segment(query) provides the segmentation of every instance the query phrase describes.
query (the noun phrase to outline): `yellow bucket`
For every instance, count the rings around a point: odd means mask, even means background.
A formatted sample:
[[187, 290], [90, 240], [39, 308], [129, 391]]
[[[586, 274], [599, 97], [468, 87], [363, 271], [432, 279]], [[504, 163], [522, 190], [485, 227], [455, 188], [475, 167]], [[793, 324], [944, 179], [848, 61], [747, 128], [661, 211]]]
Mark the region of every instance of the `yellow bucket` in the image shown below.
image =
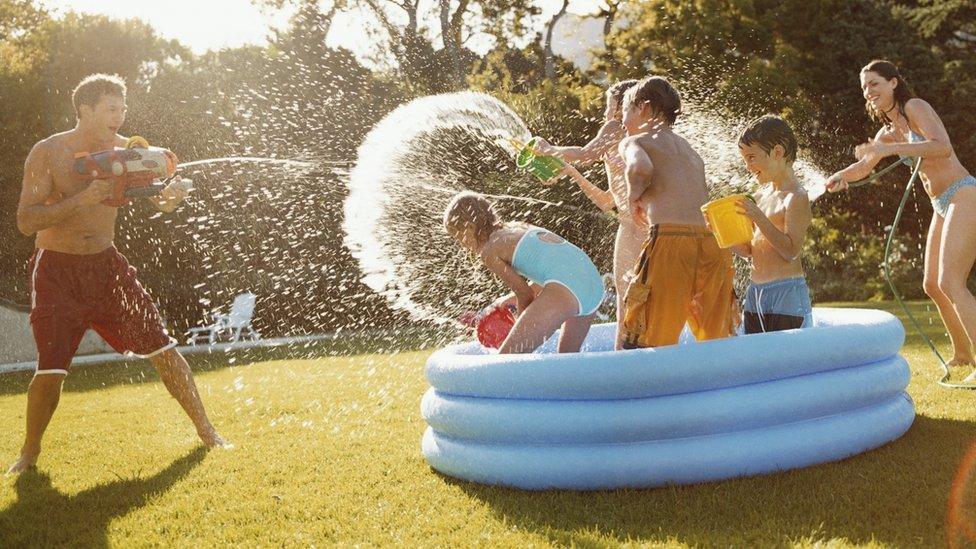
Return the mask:
[[727, 248], [734, 245], [743, 244], [751, 241], [753, 234], [753, 223], [749, 218], [736, 212], [736, 203], [741, 200], [751, 200], [751, 197], [744, 194], [737, 194], [712, 201], [702, 206], [701, 210], [709, 223], [720, 247]]

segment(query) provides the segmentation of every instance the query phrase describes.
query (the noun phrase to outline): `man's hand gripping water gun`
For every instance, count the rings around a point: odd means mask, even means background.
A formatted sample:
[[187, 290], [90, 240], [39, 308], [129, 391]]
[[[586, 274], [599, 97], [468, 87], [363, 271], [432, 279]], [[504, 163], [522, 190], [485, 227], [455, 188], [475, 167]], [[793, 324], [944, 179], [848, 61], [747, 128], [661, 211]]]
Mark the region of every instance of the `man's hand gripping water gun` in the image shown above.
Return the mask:
[[105, 206], [118, 207], [128, 205], [133, 198], [148, 197], [158, 197], [155, 201], [162, 211], [172, 211], [192, 188], [192, 180], [176, 177], [178, 159], [172, 151], [158, 147], [151, 147], [144, 138], [134, 136], [127, 141], [126, 147], [93, 153], [76, 153], [73, 168], [74, 175], [80, 180], [107, 180], [111, 186], [111, 195], [102, 202]]

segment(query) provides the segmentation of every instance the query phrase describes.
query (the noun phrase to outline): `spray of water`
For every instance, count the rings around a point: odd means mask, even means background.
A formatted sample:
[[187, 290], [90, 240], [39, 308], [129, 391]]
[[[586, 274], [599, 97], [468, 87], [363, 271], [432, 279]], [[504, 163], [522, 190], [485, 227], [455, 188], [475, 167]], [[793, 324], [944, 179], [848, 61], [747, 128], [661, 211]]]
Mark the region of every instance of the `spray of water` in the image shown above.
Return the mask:
[[[410, 312], [414, 317], [444, 322], [456, 318], [459, 310], [480, 308], [505, 290], [443, 234], [440, 215], [452, 194], [465, 189], [482, 192], [495, 200], [505, 219], [518, 218], [556, 231], [572, 239], [593, 238], [579, 243], [604, 270], [610, 270], [614, 229], [586, 199], [552, 201], [537, 196], [540, 187], [514, 171], [512, 139], [523, 142], [531, 135], [521, 118], [500, 101], [484, 94], [467, 92], [420, 98], [398, 108], [372, 129], [359, 149], [357, 162], [351, 173], [343, 227], [346, 233], [345, 242], [357, 260], [368, 286], [388, 299], [394, 308]], [[738, 129], [743, 121], [720, 115], [690, 101], [675, 128], [705, 159], [707, 184], [713, 197], [755, 190], [755, 182], [742, 164], [737, 145]], [[824, 193], [824, 175], [802, 158], [795, 165], [798, 177], [814, 200]], [[743, 282], [746, 272], [742, 262], [738, 279]]]
[[178, 164], [177, 168], [186, 168], [205, 165], [221, 163], [257, 163], [280, 164], [285, 166], [303, 168], [309, 168], [313, 166], [313, 163], [289, 159], [282, 159], [266, 157], [236, 156], [226, 157], [204, 159], [182, 163]]
[[[148, 257], [133, 259], [147, 266], [144, 276], [159, 297], [162, 310], [187, 310], [184, 317], [196, 324], [216, 308], [225, 312], [236, 295], [246, 291], [258, 295], [258, 313], [274, 324], [258, 326], [266, 337], [331, 331], [348, 324], [349, 306], [339, 298], [364, 291], [350, 281], [355, 264], [336, 253], [341, 249], [341, 237], [337, 233], [348, 167], [334, 162], [313, 162], [258, 156], [252, 157], [219, 157], [180, 164], [180, 173], [194, 180], [194, 190], [180, 209], [170, 215], [159, 215], [142, 203], [123, 211], [124, 218], [117, 238], [126, 249], [143, 249], [155, 242], [158, 252]], [[178, 337], [186, 325], [171, 325]], [[156, 274], [178, 272], [178, 277], [161, 277]], [[197, 303], [187, 304], [185, 295], [192, 295]]]
[[[747, 170], [740, 156], [738, 146], [738, 134], [745, 121], [722, 113], [718, 113], [694, 101], [687, 101], [675, 127], [675, 131], [687, 139], [705, 161], [706, 179], [713, 197], [719, 197], [735, 192], [754, 192], [757, 184]], [[798, 179], [812, 201], [822, 196], [826, 190], [825, 184], [826, 176], [811, 162], [804, 158], [801, 150], [793, 167]]]
[[[448, 282], [451, 277], [462, 283], [483, 279], [441, 230], [440, 213], [452, 194], [467, 188], [485, 187], [488, 179], [511, 172], [510, 152], [499, 145], [512, 138], [524, 141], [531, 137], [525, 123], [503, 103], [485, 94], [467, 92], [420, 98], [398, 108], [372, 129], [359, 148], [357, 162], [351, 173], [343, 226], [346, 233], [345, 243], [359, 262], [367, 285], [390, 300], [394, 307], [409, 311], [416, 317], [447, 321], [454, 316], [447, 313], [455, 303], [448, 292], [459, 284]], [[465, 295], [478, 295], [480, 301], [492, 285], [474, 284]]]

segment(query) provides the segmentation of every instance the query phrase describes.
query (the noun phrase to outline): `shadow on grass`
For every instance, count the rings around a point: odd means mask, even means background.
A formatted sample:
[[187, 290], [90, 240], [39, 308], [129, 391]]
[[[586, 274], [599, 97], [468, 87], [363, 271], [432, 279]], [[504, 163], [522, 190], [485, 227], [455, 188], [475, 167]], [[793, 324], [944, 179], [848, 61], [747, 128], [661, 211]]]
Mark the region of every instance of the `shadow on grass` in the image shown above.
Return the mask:
[[840, 539], [857, 544], [876, 542], [898, 547], [931, 547], [945, 544], [945, 512], [952, 479], [976, 429], [976, 422], [937, 419], [920, 416], [906, 435], [882, 448], [835, 463], [780, 474], [691, 486], [670, 486], [656, 489], [589, 492], [552, 491], [529, 492], [476, 484], [443, 477], [446, 481], [489, 505], [500, 522], [544, 536], [554, 544], [592, 546], [604, 544], [608, 538], [613, 542], [681, 542], [696, 546], [783, 546], [795, 541]]
[[[186, 355], [186, 359], [195, 375], [206, 372], [244, 366], [255, 363], [276, 360], [300, 360], [371, 354], [386, 354], [431, 349], [446, 344], [451, 335], [432, 330], [414, 332], [364, 336], [352, 334], [347, 338], [334, 340], [284, 345], [262, 348], [254, 348]], [[118, 385], [137, 384], [161, 381], [149, 359], [133, 359], [125, 361], [73, 366], [64, 384], [64, 391], [69, 393], [93, 391]], [[33, 375], [33, 371], [0, 374], [0, 396], [24, 394]]]
[[33, 471], [19, 475], [14, 484], [18, 500], [0, 512], [0, 539], [5, 547], [18, 546], [63, 546], [108, 547], [107, 529], [111, 521], [147, 504], [151, 499], [169, 490], [201, 462], [207, 452], [207, 448], [200, 447], [170, 464], [167, 468], [148, 478], [121, 479], [94, 487], [74, 495], [63, 494], [52, 486], [51, 479], [46, 473]]

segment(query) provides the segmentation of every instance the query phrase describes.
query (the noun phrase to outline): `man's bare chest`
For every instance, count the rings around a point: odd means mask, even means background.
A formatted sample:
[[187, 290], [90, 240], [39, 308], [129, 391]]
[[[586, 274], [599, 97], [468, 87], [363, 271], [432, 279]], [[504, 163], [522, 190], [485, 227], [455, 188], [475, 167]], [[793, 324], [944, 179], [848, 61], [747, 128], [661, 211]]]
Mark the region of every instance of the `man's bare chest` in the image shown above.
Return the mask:
[[75, 173], [74, 168], [74, 155], [69, 153], [59, 153], [52, 161], [50, 168], [51, 180], [53, 184], [52, 193], [52, 198], [56, 199], [61, 197], [74, 195], [83, 190], [89, 185], [91, 178]]

